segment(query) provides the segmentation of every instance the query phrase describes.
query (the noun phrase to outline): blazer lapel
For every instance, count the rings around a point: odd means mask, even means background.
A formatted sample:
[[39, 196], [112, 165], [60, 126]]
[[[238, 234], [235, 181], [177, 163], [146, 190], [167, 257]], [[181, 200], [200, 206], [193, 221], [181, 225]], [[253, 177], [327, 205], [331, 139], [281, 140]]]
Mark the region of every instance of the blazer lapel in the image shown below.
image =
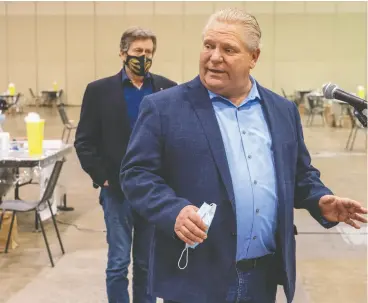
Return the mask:
[[154, 94], [156, 92], [158, 92], [164, 89], [164, 87], [162, 82], [158, 77], [157, 78], [155, 74], [151, 73], [151, 81]]
[[111, 119], [117, 119], [122, 127], [126, 127], [130, 130], [129, 116], [128, 118], [126, 99], [125, 101], [122, 79], [122, 73], [120, 72], [112, 77], [109, 83], [109, 87], [105, 89], [106, 99], [106, 103], [110, 102], [114, 103], [114, 107], [110, 107], [107, 103], [105, 106], [107, 111], [111, 111], [112, 108], [114, 112], [111, 112]]
[[126, 104], [124, 96], [123, 84], [122, 77], [122, 72], [120, 71], [119, 73], [112, 78], [112, 85], [110, 91], [112, 99], [113, 99], [119, 104], [120, 108], [126, 111]]
[[261, 98], [261, 104], [272, 140], [272, 144], [273, 152], [277, 152], [282, 146], [283, 141], [287, 141], [284, 138], [289, 131], [288, 128], [293, 127], [290, 125], [288, 125], [288, 120], [289, 120], [287, 107], [280, 107], [279, 102], [275, 102], [274, 97], [264, 88], [257, 83], [257, 87]]
[[192, 81], [188, 83], [188, 90], [186, 96], [188, 100], [191, 104], [203, 128], [212, 154], [227, 192], [229, 200], [230, 200], [235, 211], [234, 192], [224, 146], [220, 130], [213, 107], [206, 88], [201, 84], [199, 76]]
[[294, 140], [290, 136], [290, 131], [295, 128], [290, 122], [290, 115], [289, 108], [276, 100], [274, 96], [267, 90], [257, 83], [257, 87], [261, 97], [261, 102], [272, 140], [272, 148], [275, 164], [275, 169], [277, 181], [277, 188], [279, 204], [279, 219], [283, 222], [284, 215], [286, 210], [286, 206], [284, 201], [286, 196], [285, 196], [284, 169], [285, 164], [283, 158], [283, 146], [286, 142]]

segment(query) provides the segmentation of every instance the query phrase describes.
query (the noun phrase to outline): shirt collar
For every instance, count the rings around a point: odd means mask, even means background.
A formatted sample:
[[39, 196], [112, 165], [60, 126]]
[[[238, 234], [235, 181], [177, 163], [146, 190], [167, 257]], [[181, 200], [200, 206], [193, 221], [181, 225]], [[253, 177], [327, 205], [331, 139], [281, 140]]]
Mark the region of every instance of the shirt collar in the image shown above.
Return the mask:
[[[122, 82], [124, 83], [126, 81], [130, 81], [130, 79], [127, 74], [124, 66], [122, 69]], [[152, 77], [152, 76], [149, 72], [145, 75], [144, 80], [148, 79], [151, 79]]]
[[[243, 100], [239, 106], [239, 107], [250, 101], [259, 100], [260, 100], [260, 96], [255, 79], [251, 76], [249, 76], [252, 84], [252, 87], [247, 97]], [[209, 90], [208, 89], [209, 96], [212, 101], [215, 98], [220, 98], [229, 102], [231, 102], [230, 100], [219, 95]]]

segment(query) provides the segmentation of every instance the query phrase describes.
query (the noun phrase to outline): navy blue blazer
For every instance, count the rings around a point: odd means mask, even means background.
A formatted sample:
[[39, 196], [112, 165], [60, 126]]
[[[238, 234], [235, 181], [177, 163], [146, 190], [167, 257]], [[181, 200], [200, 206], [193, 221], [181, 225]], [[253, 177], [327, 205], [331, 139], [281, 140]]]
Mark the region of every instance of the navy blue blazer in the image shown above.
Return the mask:
[[[155, 225], [154, 237], [151, 249], [149, 273], [149, 290], [152, 295], [183, 303], [223, 303], [226, 296], [230, 270], [234, 270], [236, 255], [236, 222], [233, 187], [220, 131], [213, 108], [206, 89], [197, 77], [192, 81], [146, 97], [142, 102], [139, 117], [131, 136], [126, 155], [122, 163], [120, 177], [122, 190], [136, 211]], [[277, 253], [280, 257], [280, 284], [284, 285], [285, 293], [290, 303], [294, 295], [296, 279], [294, 221], [293, 208], [305, 208], [325, 228], [333, 227], [334, 223], [325, 224], [318, 205], [321, 196], [333, 193], [320, 181], [320, 172], [311, 165], [311, 158], [304, 142], [300, 117], [296, 106], [291, 102], [263, 87], [257, 83], [261, 98], [261, 102], [273, 141], [272, 149], [274, 153], [279, 204], [278, 212]], [[183, 207], [193, 204], [199, 208], [204, 201], [217, 204], [217, 210], [206, 240], [193, 250], [189, 248], [189, 263], [185, 270], [178, 269], [178, 260], [185, 244], [173, 236], [176, 218]]]

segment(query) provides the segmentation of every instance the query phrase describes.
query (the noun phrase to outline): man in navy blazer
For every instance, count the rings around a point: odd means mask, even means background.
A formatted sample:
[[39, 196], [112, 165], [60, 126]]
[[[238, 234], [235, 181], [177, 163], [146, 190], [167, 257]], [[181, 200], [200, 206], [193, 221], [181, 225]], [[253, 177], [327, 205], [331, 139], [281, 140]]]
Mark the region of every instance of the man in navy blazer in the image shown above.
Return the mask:
[[[132, 128], [136, 122], [140, 103], [144, 96], [172, 87], [177, 84], [164, 77], [149, 72], [156, 49], [156, 37], [152, 31], [138, 27], [133, 27], [126, 30], [121, 37], [120, 46], [120, 56], [124, 64], [123, 68], [118, 74], [92, 82], [87, 86], [83, 100], [80, 119], [76, 133], [75, 148], [82, 167], [90, 176], [95, 188], [100, 187], [100, 202], [103, 208], [107, 232], [108, 252], [108, 259], [106, 273], [106, 284], [109, 303], [149, 303], [156, 302], [156, 298], [147, 294], [147, 279], [149, 252], [148, 244], [152, 237], [152, 228], [147, 221], [136, 213], [127, 202], [120, 187], [119, 180], [120, 165], [127, 147]], [[128, 292], [128, 269], [133, 245], [133, 301], [130, 300]], [[134, 226], [134, 241], [132, 234]]]
[[[292, 302], [295, 289], [295, 248], [293, 208], [305, 208], [325, 229], [334, 226], [339, 222], [344, 222], [358, 228], [356, 221], [367, 222], [361, 214], [368, 212], [358, 202], [336, 196], [320, 181], [320, 172], [311, 165], [311, 159], [303, 139], [301, 120], [296, 106], [291, 102], [263, 87], [250, 76], [250, 70], [255, 67], [260, 53], [259, 46], [261, 32], [255, 17], [236, 9], [224, 9], [211, 16], [204, 30], [199, 77], [189, 82], [144, 98], [137, 123], [133, 131], [122, 166], [120, 178], [122, 189], [134, 209], [155, 225], [154, 238], [151, 249], [149, 290], [152, 295], [164, 298], [165, 302], [198, 303], [248, 302], [257, 303], [275, 303], [277, 284], [283, 285], [288, 302]], [[212, 223], [207, 227], [197, 212], [204, 202], [217, 205]], [[199, 243], [195, 248], [184, 248]]]

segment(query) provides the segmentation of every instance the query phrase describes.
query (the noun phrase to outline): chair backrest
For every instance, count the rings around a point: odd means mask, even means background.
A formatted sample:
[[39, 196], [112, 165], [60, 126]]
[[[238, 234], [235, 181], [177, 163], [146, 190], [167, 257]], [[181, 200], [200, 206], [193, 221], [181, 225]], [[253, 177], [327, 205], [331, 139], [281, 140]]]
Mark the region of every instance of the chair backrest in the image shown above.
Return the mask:
[[63, 89], [62, 89], [58, 91], [57, 94], [57, 103], [58, 101], [60, 105], [61, 104], [63, 103], [62, 100], [63, 93]]
[[22, 96], [21, 93], [18, 93], [16, 96], [16, 98], [14, 102], [14, 105], [18, 104], [19, 101], [21, 96]]
[[40, 204], [50, 199], [51, 199], [53, 193], [59, 177], [64, 161], [60, 160], [58, 161], [56, 161], [50, 177], [47, 182], [47, 184], [41, 200], [40, 203]]
[[282, 93], [285, 98], [287, 98], [287, 96], [285, 91], [282, 87], [281, 89]]
[[69, 119], [65, 110], [64, 104], [62, 103], [61, 103], [57, 105], [58, 111], [63, 124], [65, 124], [63, 125], [69, 124]]
[[323, 108], [324, 104], [324, 102], [322, 98], [318, 96], [314, 95], [307, 94], [307, 100], [311, 109], [318, 108]]
[[21, 95], [21, 93], [19, 93], [15, 95], [15, 99], [13, 99], [13, 102], [9, 104], [9, 108], [14, 106], [17, 105], [20, 99]]
[[301, 95], [300, 91], [296, 90], [294, 92], [294, 98], [295, 102], [297, 105], [298, 106], [304, 102], [304, 98], [302, 98], [302, 93]]
[[305, 106], [308, 110], [312, 110], [314, 107], [314, 105], [313, 98], [310, 98], [310, 97], [308, 94], [305, 99], [304, 97], [304, 102]]
[[29, 91], [32, 98], [36, 98], [36, 96], [33, 91], [32, 88], [29, 88]]

